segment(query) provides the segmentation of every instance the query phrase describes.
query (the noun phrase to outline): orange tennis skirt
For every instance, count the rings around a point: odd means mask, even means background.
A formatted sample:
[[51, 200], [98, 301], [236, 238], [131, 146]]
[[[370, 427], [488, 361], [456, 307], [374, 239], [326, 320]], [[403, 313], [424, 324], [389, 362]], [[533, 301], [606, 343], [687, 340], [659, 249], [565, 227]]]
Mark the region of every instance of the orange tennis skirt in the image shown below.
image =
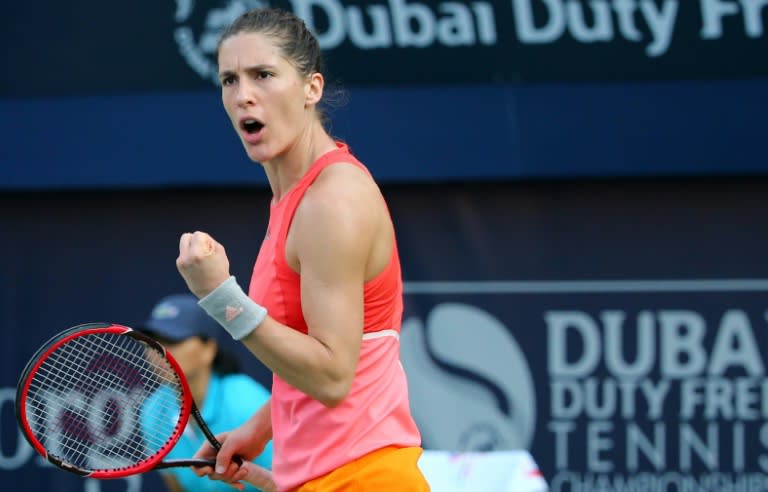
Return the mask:
[[297, 492], [385, 492], [389, 491], [406, 492], [430, 492], [430, 487], [418, 466], [418, 462], [423, 450], [419, 447], [385, 447], [363, 456], [325, 475], [312, 480], [299, 487]]

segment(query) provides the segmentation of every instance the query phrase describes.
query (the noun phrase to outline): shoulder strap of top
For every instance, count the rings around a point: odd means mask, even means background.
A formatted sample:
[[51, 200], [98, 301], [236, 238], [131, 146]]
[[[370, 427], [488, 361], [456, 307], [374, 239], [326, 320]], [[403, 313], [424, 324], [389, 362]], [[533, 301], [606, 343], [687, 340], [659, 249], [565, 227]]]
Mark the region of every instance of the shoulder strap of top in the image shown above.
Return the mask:
[[367, 168], [349, 152], [348, 144], [336, 141], [337, 148], [326, 153], [319, 157], [312, 165], [291, 191], [285, 198], [286, 201], [281, 208], [282, 221], [276, 244], [279, 252], [284, 252], [285, 242], [289, 228], [298, 205], [309, 187], [310, 187], [324, 169], [330, 165], [342, 162], [354, 164], [370, 174]]
[[341, 162], [353, 163], [368, 173], [370, 173], [365, 166], [350, 153], [348, 145], [340, 142], [336, 142], [337, 148], [324, 154], [313, 164], [299, 183], [299, 187], [305, 188], [301, 194], [310, 186], [321, 172], [329, 165]]

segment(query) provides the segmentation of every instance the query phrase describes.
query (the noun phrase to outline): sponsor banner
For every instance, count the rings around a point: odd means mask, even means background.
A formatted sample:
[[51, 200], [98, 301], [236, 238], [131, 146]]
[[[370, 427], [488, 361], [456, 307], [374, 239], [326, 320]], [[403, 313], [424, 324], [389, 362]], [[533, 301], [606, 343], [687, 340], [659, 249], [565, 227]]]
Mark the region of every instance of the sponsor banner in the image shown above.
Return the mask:
[[768, 381], [766, 374], [768, 338], [768, 280], [624, 280], [618, 281], [512, 282], [417, 282], [407, 285], [407, 310], [402, 339], [403, 362], [409, 377], [413, 409], [428, 448], [473, 452], [530, 448], [553, 492], [602, 491], [768, 491]]
[[[765, 180], [682, 180], [510, 183], [383, 187], [397, 230], [405, 284], [401, 359], [408, 376], [412, 406], [428, 449], [474, 452], [528, 449], [552, 491], [681, 492], [768, 492], [768, 267], [764, 261], [768, 232], [757, 219], [768, 215]], [[186, 230], [207, 230], [226, 246], [233, 276], [247, 279], [268, 218], [269, 191], [251, 188], [144, 192], [0, 193], [0, 234], [2, 238], [0, 297], [0, 366], [0, 478], [9, 490], [105, 491], [161, 490], [155, 472], [127, 480], [87, 481], [49, 466], [28, 447], [16, 425], [13, 406], [15, 384], [29, 356], [56, 330], [94, 319], [136, 324], [156, 298], [184, 287], [174, 264], [179, 234]], [[246, 371], [268, 386], [271, 374], [240, 344], [225, 336], [219, 341], [240, 356]], [[454, 471], [463, 478], [473, 475], [465, 459], [468, 468]]]
[[[116, 9], [115, 4], [76, 0], [63, 5], [53, 2], [15, 2], [4, 9], [0, 42], [15, 49], [6, 50], [6, 65], [15, 68], [0, 77], [0, 96], [20, 96], [99, 92], [210, 88], [216, 83], [215, 51], [220, 31], [246, 9], [264, 6], [284, 7], [302, 17], [316, 34], [327, 55], [332, 79], [349, 85], [408, 84], [449, 84], [488, 82], [721, 78], [751, 77], [768, 74], [768, 65], [764, 61], [768, 4], [762, 1], [728, 0], [286, 0], [137, 1]], [[44, 78], [17, 75], [39, 73], [41, 64], [46, 68]]]

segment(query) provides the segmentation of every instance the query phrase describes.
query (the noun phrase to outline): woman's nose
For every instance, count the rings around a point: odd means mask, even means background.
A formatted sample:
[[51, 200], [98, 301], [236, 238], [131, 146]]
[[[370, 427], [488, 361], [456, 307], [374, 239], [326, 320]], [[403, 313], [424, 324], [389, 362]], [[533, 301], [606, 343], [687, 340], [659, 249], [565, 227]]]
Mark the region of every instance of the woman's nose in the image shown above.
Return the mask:
[[242, 106], [253, 105], [256, 101], [251, 85], [246, 81], [242, 81], [238, 84], [238, 88], [236, 96], [236, 101], [238, 105]]

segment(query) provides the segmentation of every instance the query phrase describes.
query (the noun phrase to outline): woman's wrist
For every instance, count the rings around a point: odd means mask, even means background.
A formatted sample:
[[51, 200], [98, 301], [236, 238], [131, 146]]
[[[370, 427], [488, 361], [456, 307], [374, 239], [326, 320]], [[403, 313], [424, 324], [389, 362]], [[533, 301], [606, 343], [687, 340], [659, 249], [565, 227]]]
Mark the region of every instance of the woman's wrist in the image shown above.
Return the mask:
[[253, 332], [267, 316], [267, 310], [249, 298], [239, 285], [233, 275], [208, 294], [198, 301], [199, 306], [203, 309], [213, 318], [236, 340], [241, 340]]

